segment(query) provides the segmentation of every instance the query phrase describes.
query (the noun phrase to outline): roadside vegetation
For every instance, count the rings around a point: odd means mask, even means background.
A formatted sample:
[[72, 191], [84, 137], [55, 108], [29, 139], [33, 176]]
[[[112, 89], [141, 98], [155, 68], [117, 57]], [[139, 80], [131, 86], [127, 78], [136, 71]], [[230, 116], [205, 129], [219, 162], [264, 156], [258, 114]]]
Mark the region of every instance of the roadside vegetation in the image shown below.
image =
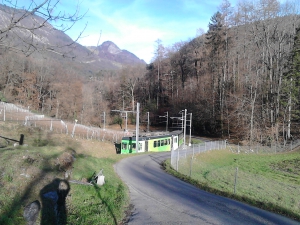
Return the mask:
[[179, 168], [178, 172], [171, 168], [169, 159], [164, 164], [165, 170], [169, 173], [183, 180], [199, 187], [204, 190], [220, 195], [242, 201], [260, 208], [287, 216], [300, 221], [300, 197], [299, 193], [300, 187], [300, 150], [287, 153], [262, 155], [260, 154], [235, 154], [228, 150], [215, 150], [213, 151], [197, 154], [192, 160], [190, 156], [184, 160], [180, 160]]
[[[63, 181], [69, 186], [63, 207], [64, 207], [63, 214], [58, 219], [64, 224], [121, 224], [125, 214], [126, 207], [129, 205], [128, 191], [126, 187], [115, 173], [113, 165], [125, 155], [116, 155], [113, 143], [85, 140], [77, 140], [65, 135], [57, 135], [45, 132], [35, 127], [28, 127], [0, 122], [1, 136], [7, 137], [18, 140], [21, 133], [25, 136], [24, 146], [13, 146], [13, 142], [0, 138], [0, 164], [1, 172], [0, 183], [1, 187], [0, 196], [0, 224], [12, 225], [19, 224], [27, 224], [23, 216], [25, 206], [38, 199], [42, 206], [36, 224], [54, 224], [53, 215], [51, 208], [51, 198], [50, 203], [45, 202], [45, 194], [56, 192], [59, 184]], [[102, 187], [96, 184], [90, 185], [93, 175], [97, 174], [102, 168], [105, 179], [105, 183]], [[70, 182], [73, 180], [79, 181], [80, 184]]]
[[[0, 224], [26, 224], [23, 214], [26, 206], [30, 203], [37, 200], [41, 203], [41, 209], [36, 224], [53, 224], [53, 214], [51, 214], [51, 204], [45, 202], [45, 194], [57, 191], [60, 182], [65, 181], [69, 187], [64, 204], [64, 214], [59, 217], [64, 224], [123, 224], [127, 217], [126, 213], [130, 212], [129, 203], [129, 195], [127, 187], [115, 173], [113, 166], [117, 161], [131, 155], [117, 155], [112, 143], [89, 140], [78, 140], [67, 135], [46, 132], [36, 127], [26, 127], [17, 124], [0, 122], [1, 136], [7, 137], [18, 140], [21, 133], [25, 135], [24, 146], [13, 146], [14, 142], [0, 138], [0, 164], [1, 172], [0, 183], [1, 187], [0, 196]], [[251, 204], [255, 206], [287, 216], [300, 221], [300, 198], [299, 194], [300, 182], [300, 150], [279, 154], [235, 154], [226, 149], [197, 154], [193, 159], [187, 157], [186, 161], [179, 161], [179, 173], [172, 169], [168, 159], [164, 164], [166, 171], [204, 190]], [[91, 182], [95, 174], [102, 170], [105, 177], [105, 184], [101, 186]]]

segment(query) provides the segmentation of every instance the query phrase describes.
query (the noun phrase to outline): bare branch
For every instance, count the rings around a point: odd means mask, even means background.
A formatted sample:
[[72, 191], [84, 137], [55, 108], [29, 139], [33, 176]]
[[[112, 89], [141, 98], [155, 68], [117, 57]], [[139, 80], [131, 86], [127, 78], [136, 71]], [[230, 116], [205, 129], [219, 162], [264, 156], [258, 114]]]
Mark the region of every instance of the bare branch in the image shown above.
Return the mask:
[[48, 38], [45, 38], [42, 32], [56, 32], [58, 31], [65, 32], [73, 28], [74, 25], [79, 21], [83, 19], [87, 12], [80, 14], [80, 6], [79, 1], [76, 5], [72, 14], [68, 14], [59, 10], [59, 6], [60, 0], [44, 0], [39, 4], [35, 0], [31, 0], [29, 4], [19, 2], [16, 0], [2, 0], [2, 4], [5, 4], [9, 6], [0, 5], [0, 12], [2, 15], [2, 25], [0, 25], [0, 46], [2, 46], [9, 50], [19, 51], [28, 56], [37, 51], [46, 51], [61, 55], [65, 57], [75, 57], [68, 54], [73, 50], [68, 48], [76, 46], [76, 42], [80, 39], [88, 24], [86, 24], [76, 38], [67, 42], [54, 43], [54, 40], [43, 40]]

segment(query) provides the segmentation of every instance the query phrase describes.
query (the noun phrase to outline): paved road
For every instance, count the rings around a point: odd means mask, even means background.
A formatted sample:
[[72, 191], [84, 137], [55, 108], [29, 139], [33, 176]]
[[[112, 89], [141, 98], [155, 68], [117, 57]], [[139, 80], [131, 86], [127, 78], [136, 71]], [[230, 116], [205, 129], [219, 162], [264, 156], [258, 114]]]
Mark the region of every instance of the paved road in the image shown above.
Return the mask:
[[278, 224], [282, 225], [286, 224], [291, 225], [295, 224], [299, 225], [300, 223], [278, 215], [232, 200], [205, 192], [166, 173], [160, 167], [160, 162], [171, 156], [169, 152], [167, 153], [158, 153], [146, 155], [139, 155], [124, 159], [115, 165], [115, 169], [123, 181], [128, 185], [130, 192], [131, 202], [134, 206], [133, 213], [128, 223], [129, 225], [156, 224], [164, 225], [189, 224], [199, 224], [203, 225], [208, 224], [232, 225], [239, 224]]

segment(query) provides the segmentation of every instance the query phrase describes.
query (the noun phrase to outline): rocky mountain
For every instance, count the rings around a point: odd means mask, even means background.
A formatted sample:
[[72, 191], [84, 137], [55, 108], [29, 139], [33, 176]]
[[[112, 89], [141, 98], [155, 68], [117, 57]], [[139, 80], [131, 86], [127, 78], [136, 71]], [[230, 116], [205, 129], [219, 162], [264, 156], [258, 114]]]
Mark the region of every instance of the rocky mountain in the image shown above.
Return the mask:
[[44, 57], [58, 60], [60, 62], [67, 60], [75, 62], [76, 64], [86, 68], [85, 70], [95, 73], [100, 70], [114, 70], [119, 69], [124, 65], [143, 63], [145, 64], [145, 62], [126, 50], [121, 50], [112, 41], [107, 41], [97, 47], [85, 47], [75, 42], [65, 33], [55, 28], [49, 23], [45, 21], [45, 19], [21, 9], [16, 9], [0, 4], [0, 55], [5, 51], [16, 52], [16, 54], [21, 54], [38, 58]]
[[101, 59], [106, 59], [117, 63], [121, 65], [125, 65], [140, 64], [145, 64], [145, 61], [140, 59], [132, 53], [126, 50], [122, 50], [114, 43], [110, 41], [106, 41], [101, 44], [101, 45], [97, 47], [93, 46], [89, 46], [88, 49], [90, 49], [96, 55]]

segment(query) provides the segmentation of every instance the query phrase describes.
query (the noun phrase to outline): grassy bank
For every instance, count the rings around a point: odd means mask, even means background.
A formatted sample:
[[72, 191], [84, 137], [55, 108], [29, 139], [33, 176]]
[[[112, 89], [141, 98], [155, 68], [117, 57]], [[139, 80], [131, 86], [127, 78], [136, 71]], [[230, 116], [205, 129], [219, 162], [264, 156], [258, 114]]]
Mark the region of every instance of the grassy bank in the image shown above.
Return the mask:
[[[62, 206], [64, 209], [59, 218], [65, 224], [120, 224], [125, 216], [124, 208], [129, 204], [128, 191], [114, 171], [113, 164], [125, 156], [115, 154], [114, 145], [110, 143], [87, 140], [76, 140], [67, 135], [57, 135], [44, 132], [38, 128], [18, 126], [0, 122], [1, 136], [8, 137], [12, 139], [18, 139], [20, 134], [24, 134], [25, 138], [25, 146], [14, 147], [12, 141], [0, 140], [0, 156], [1, 178], [0, 183], [1, 187], [0, 196], [0, 224], [12, 225], [17, 224], [27, 224], [23, 216], [25, 206], [34, 201], [38, 200], [41, 204], [41, 210], [38, 217], [37, 224], [53, 224], [53, 213], [51, 213], [51, 202], [45, 202], [45, 194], [56, 192], [60, 184], [66, 184], [67, 194]], [[84, 185], [91, 181], [94, 172], [98, 173], [102, 168], [106, 183], [102, 186], [95, 185]], [[68, 182], [72, 180], [79, 181], [84, 184], [79, 184]]]
[[188, 157], [184, 160], [180, 160], [178, 173], [170, 167], [170, 160], [166, 161], [164, 165], [167, 171], [172, 174], [203, 189], [213, 193], [240, 200], [258, 207], [288, 216], [294, 219], [300, 220], [300, 151], [298, 151], [282, 154], [265, 155], [251, 154], [234, 154], [227, 150], [218, 150], [199, 154], [192, 159]]

